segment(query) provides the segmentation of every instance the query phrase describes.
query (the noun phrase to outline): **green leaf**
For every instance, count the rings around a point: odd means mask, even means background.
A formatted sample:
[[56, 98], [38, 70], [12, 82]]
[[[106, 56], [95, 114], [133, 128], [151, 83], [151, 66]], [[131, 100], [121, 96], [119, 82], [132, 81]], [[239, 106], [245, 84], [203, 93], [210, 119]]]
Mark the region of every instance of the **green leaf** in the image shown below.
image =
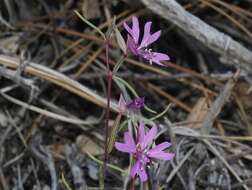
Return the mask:
[[116, 37], [117, 42], [120, 48], [126, 56], [127, 52], [127, 47], [125, 41], [117, 27], [115, 27], [115, 31]]
[[62, 171], [61, 178], [62, 182], [66, 189], [69, 190], [73, 190], [68, 183], [65, 178], [63, 173]]
[[108, 28], [106, 34], [107, 39], [109, 39], [111, 36], [113, 31], [115, 30], [116, 26], [116, 17], [114, 17], [112, 22]]
[[104, 190], [104, 168], [103, 167], [105, 166], [101, 165], [99, 168], [99, 184], [100, 190]]
[[[112, 169], [119, 172], [123, 174], [125, 173], [125, 171], [119, 167], [116, 166], [112, 164], [107, 164], [108, 168]], [[88, 156], [88, 157], [101, 166], [103, 166], [103, 161], [102, 161], [98, 159], [92, 155], [90, 153], [86, 152]]]
[[84, 22], [99, 33], [103, 38], [105, 41], [106, 38], [104, 33], [97, 27], [85, 18], [76, 10], [74, 10], [75, 14]]
[[109, 140], [108, 145], [108, 154], [113, 150], [114, 144], [117, 134], [121, 119], [121, 116], [123, 115], [119, 114], [118, 114], [113, 124], [112, 129], [111, 131]]
[[153, 121], [163, 116], [169, 109], [171, 105], [170, 103], [165, 109], [164, 111], [149, 119], [149, 120]]
[[116, 74], [119, 69], [124, 61], [125, 60], [125, 56], [123, 55], [122, 55], [116, 64], [113, 69], [113, 74]]

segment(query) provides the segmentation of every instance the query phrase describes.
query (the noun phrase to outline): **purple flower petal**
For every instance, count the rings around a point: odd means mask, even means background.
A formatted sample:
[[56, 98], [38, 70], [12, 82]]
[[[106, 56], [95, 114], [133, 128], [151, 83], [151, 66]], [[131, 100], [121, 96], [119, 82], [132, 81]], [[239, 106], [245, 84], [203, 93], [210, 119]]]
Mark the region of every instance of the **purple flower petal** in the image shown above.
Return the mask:
[[128, 48], [131, 52], [132, 53], [135, 55], [138, 55], [137, 44], [135, 43], [133, 38], [129, 35], [128, 34], [127, 42], [127, 46]]
[[139, 156], [140, 161], [141, 159], [141, 164], [144, 165], [145, 165], [150, 162], [150, 161], [149, 157], [145, 154], [141, 154], [143, 155]]
[[136, 110], [142, 108], [144, 105], [144, 97], [139, 97], [135, 99], [128, 104], [127, 103], [127, 108], [132, 110]]
[[155, 126], [153, 126], [147, 133], [145, 136], [141, 146], [143, 150], [144, 149], [147, 147], [147, 146], [151, 144], [154, 138], [156, 137], [157, 133], [157, 127]]
[[171, 146], [171, 143], [166, 142], [162, 142], [164, 143], [159, 144], [150, 150], [148, 152], [148, 156], [151, 155], [158, 153]]
[[154, 42], [159, 38], [161, 34], [161, 30], [160, 30], [156, 32], [149, 37], [147, 41], [147, 45], [145, 46], [148, 46]]
[[133, 153], [137, 152], [136, 151], [136, 146], [134, 140], [130, 134], [129, 132], [125, 132], [124, 135], [124, 142], [126, 143], [122, 143], [116, 142], [115, 145], [116, 149], [122, 152]]
[[138, 141], [141, 145], [142, 144], [144, 140], [145, 134], [144, 124], [141, 120], [140, 123], [138, 130], [138, 139], [139, 137]]
[[147, 180], [148, 179], [146, 171], [145, 166], [141, 166], [140, 171], [139, 169], [138, 175], [140, 176], [140, 180], [143, 182]]
[[133, 35], [132, 36], [136, 43], [137, 44], [139, 40], [140, 29], [139, 28], [139, 22], [137, 17], [135, 16], [132, 17], [133, 24], [132, 29]]
[[130, 147], [134, 147], [135, 149], [136, 146], [133, 138], [130, 134], [129, 132], [125, 132], [124, 135], [124, 139], [125, 143], [129, 145]]
[[135, 175], [139, 172], [141, 163], [139, 162], [141, 161], [137, 160], [131, 169], [130, 175], [133, 177], [135, 177]]
[[162, 61], [166, 61], [170, 60], [169, 56], [166, 54], [156, 52], [152, 52], [153, 55], [151, 61], [152, 61], [157, 64], [162, 66], [166, 66], [161, 63], [159, 62]]
[[152, 23], [153, 22], [147, 22], [144, 27], [144, 34], [140, 45], [139, 48], [140, 49], [144, 47], [147, 47], [147, 42], [150, 36], [151, 36], [150, 31]]
[[153, 57], [156, 59], [161, 60], [170, 60], [170, 58], [167, 54], [155, 52], [151, 52], [153, 53]]
[[133, 16], [132, 19], [132, 27], [131, 29], [125, 21], [123, 24], [124, 27], [133, 39], [136, 45], [137, 44], [138, 44], [140, 32], [139, 26], [139, 22], [137, 17], [135, 16]]
[[127, 32], [132, 36], [133, 35], [132, 30], [125, 21], [123, 24], [123, 25]]
[[152, 152], [152, 154], [148, 154], [149, 157], [158, 159], [163, 160], [172, 160], [174, 158], [175, 154], [171, 153], [167, 153], [163, 151], [158, 152], [153, 154]]
[[153, 34], [146, 34], [146, 35], [143, 39], [139, 47], [139, 49], [144, 48], [145, 48], [154, 42], [159, 38], [161, 34], [161, 30], [158, 31]]
[[123, 143], [115, 142], [115, 148], [120, 151], [123, 152], [130, 153], [134, 153], [135, 151], [136, 150], [132, 147], [127, 146], [129, 145]]

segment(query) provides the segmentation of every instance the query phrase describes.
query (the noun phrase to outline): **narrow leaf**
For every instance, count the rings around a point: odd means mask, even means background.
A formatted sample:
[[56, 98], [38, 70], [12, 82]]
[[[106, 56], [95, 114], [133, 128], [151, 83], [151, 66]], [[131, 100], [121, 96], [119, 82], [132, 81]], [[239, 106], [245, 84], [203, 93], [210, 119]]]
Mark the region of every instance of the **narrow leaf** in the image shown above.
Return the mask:
[[99, 33], [104, 39], [106, 39], [105, 34], [97, 27], [89, 21], [82, 16], [78, 11], [74, 10], [75, 14], [84, 22]]
[[115, 31], [116, 37], [117, 42], [121, 50], [122, 50], [125, 55], [126, 55], [127, 51], [127, 47], [125, 41], [117, 27], [115, 27]]
[[61, 178], [62, 182], [67, 190], [73, 190], [68, 183], [65, 178], [63, 172], [62, 173]]
[[114, 144], [117, 134], [121, 119], [121, 116], [123, 115], [119, 114], [118, 114], [116, 118], [112, 127], [109, 140], [108, 145], [108, 153], [109, 153], [113, 150]]
[[116, 17], [114, 17], [112, 22], [108, 28], [106, 32], [106, 36], [108, 40], [111, 36], [116, 27]]

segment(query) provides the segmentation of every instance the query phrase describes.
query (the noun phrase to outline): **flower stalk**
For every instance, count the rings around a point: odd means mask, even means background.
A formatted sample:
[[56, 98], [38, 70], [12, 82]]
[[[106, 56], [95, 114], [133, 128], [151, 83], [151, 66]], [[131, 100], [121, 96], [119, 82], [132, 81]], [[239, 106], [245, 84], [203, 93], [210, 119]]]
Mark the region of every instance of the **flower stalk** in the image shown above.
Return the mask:
[[109, 62], [109, 52], [110, 38], [109, 38], [105, 40], [105, 54], [106, 58], [105, 59], [107, 71], [107, 103], [105, 117], [105, 148], [104, 146], [105, 151], [103, 168], [103, 173], [105, 177], [106, 168], [106, 165], [108, 161], [108, 145], [109, 127], [110, 109], [111, 93], [112, 87], [112, 83], [113, 73], [110, 69]]

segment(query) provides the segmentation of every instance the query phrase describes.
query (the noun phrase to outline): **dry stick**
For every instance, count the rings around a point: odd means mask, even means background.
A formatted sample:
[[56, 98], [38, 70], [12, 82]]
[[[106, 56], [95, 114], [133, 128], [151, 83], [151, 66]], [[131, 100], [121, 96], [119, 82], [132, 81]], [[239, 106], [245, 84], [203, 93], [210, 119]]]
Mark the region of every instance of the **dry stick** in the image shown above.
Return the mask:
[[163, 63], [169, 67], [173, 68], [177, 70], [185, 73], [189, 73], [191, 75], [197, 78], [205, 81], [216, 85], [219, 86], [223, 86], [223, 84], [214, 79], [211, 78], [195, 71], [188, 68], [183, 67], [177, 64], [170, 62], [165, 62]]
[[[153, 66], [142, 63], [128, 58], [126, 58], [125, 61], [131, 64], [141, 67], [145, 69], [156, 73], [160, 75], [165, 77], [169, 77], [173, 75], [172, 74], [164, 70], [154, 67]], [[197, 84], [195, 83], [190, 82], [181, 78], [177, 78], [177, 82], [178, 81], [186, 85], [201, 91], [206, 92], [211, 95], [217, 96], [217, 94], [213, 91]], [[187, 69], [184, 69], [183, 73], [184, 72], [188, 73]], [[207, 82], [211, 82], [211, 81], [210, 77], [207, 81]], [[178, 70], [177, 68], [173, 67], [173, 68]], [[196, 77], [198, 76], [194, 75], [192, 75]], [[192, 71], [191, 73], [188, 74], [192, 74]], [[214, 84], [216, 84], [215, 82]]]
[[[31, 62], [25, 67], [24, 72], [48, 81], [53, 83], [85, 99], [94, 103], [99, 106], [104, 107], [106, 106], [106, 100], [87, 87], [72, 79], [63, 74], [49, 68], [42, 65], [37, 64], [33, 62]], [[0, 65], [3, 65], [9, 68], [11, 68], [15, 70], [17, 69], [19, 65], [19, 61], [17, 58], [3, 55], [0, 55]], [[115, 103], [111, 103], [111, 110], [112, 110], [116, 112], [119, 110], [117, 105]]]
[[76, 157], [77, 157], [77, 148], [75, 146], [71, 145], [65, 145], [64, 150], [67, 162], [71, 170], [73, 178], [73, 181], [75, 186], [75, 190], [87, 190], [88, 188], [86, 182], [84, 177], [83, 179], [83, 170], [79, 165], [78, 161]]
[[53, 156], [47, 147], [40, 144], [41, 140], [42, 142], [41, 136], [35, 136], [30, 143], [30, 148], [33, 154], [48, 168], [51, 178], [51, 190], [58, 190], [58, 181], [57, 174], [54, 161]]
[[163, 96], [164, 97], [165, 97], [176, 104], [178, 106], [183, 109], [183, 110], [187, 112], [191, 112], [192, 109], [187, 105], [181, 101], [179, 100], [175, 97], [167, 93], [160, 88], [156, 86], [149, 82], [147, 84], [147, 88], [149, 88], [154, 91], [158, 94]]
[[199, 0], [199, 1], [215, 10], [217, 12], [224, 16], [229, 20], [241, 30], [245, 33], [251, 38], [252, 38], [252, 33], [244, 26], [236, 19], [229, 15], [220, 8], [216, 6], [210, 2], [209, 2], [205, 0]]
[[[227, 161], [221, 154], [211, 143], [208, 139], [202, 139], [202, 143], [203, 142], [208, 146], [210, 151], [217, 157], [220, 159], [220, 160], [226, 167], [230, 172], [237, 180], [238, 181], [242, 184], [243, 184], [244, 189], [249, 190], [249, 189], [242, 179], [239, 176], [236, 172], [230, 165]], [[189, 134], [194, 137], [202, 137], [202, 135], [200, 135], [200, 133], [192, 129], [187, 128], [183, 128], [183, 130], [188, 130], [183, 134], [179, 132], [179, 127], [173, 127], [173, 133], [176, 134], [180, 134], [186, 136]]]
[[202, 124], [201, 132], [204, 134], [208, 134], [216, 118], [220, 112], [225, 103], [229, 98], [231, 96], [232, 90], [235, 85], [235, 79], [238, 77], [239, 73], [240, 72], [236, 72], [235, 76], [229, 80], [220, 94], [213, 103], [210, 107], [210, 108], [203, 121]]
[[237, 187], [237, 189], [243, 185], [243, 184], [247, 184], [251, 186], [252, 184], [252, 178], [251, 178], [244, 180], [242, 183], [240, 182], [233, 185], [232, 184], [232, 189], [236, 189]]
[[0, 189], [2, 186], [3, 190], [8, 190], [10, 189], [7, 181], [6, 180], [3, 170], [2, 164], [3, 166], [3, 161], [5, 153], [5, 147], [3, 145], [5, 140], [8, 136], [8, 135], [11, 131], [12, 130], [12, 126], [10, 125], [0, 137]]
[[82, 64], [81, 68], [75, 73], [74, 78], [77, 78], [75, 79], [79, 78], [79, 77], [88, 67], [88, 66], [92, 64], [93, 62], [99, 55], [102, 51], [103, 49], [103, 47], [100, 48], [92, 54], [86, 62]]
[[194, 151], [195, 149], [193, 146], [187, 153], [177, 166], [175, 166], [175, 167], [169, 175], [166, 180], [166, 183], [169, 183], [179, 170], [183, 165], [185, 162], [191, 155]]
[[203, 141], [207, 146], [208, 144], [209, 148], [215, 156], [219, 158], [232, 174], [242, 185], [245, 190], [249, 190], [249, 188], [240, 177], [236, 172], [230, 165], [217, 149], [210, 143], [211, 142], [205, 139], [203, 139]]
[[241, 114], [241, 118], [247, 128], [248, 134], [248, 135], [252, 137], [252, 130], [251, 123], [250, 123], [248, 115], [247, 116], [246, 111], [241, 100], [238, 96], [235, 96], [235, 101], [239, 109]]
[[105, 55], [106, 59], [105, 59], [107, 74], [107, 103], [105, 115], [105, 144], [104, 148], [105, 150], [105, 154], [103, 166], [103, 177], [105, 177], [106, 167], [106, 166], [108, 159], [108, 139], [109, 127], [110, 109], [110, 102], [111, 96], [112, 78], [112, 73], [110, 69], [109, 62], [109, 47], [110, 39], [107, 39], [105, 42]]
[[195, 38], [214, 51], [220, 54], [226, 59], [225, 62], [234, 66], [243, 68], [246, 71], [252, 74], [252, 52], [250, 51], [239, 43], [234, 40], [229, 36], [217, 30], [206, 23], [200, 19], [188, 12], [180, 5], [174, 0], [142, 0], [143, 3], [149, 8], [162, 17], [168, 20]]
[[252, 16], [252, 13], [236, 5], [230, 4], [220, 0], [208, 0], [215, 3], [216, 4], [218, 4], [224, 7], [228, 10], [229, 10], [238, 15], [242, 18], [246, 19], [249, 23], [250, 22], [252, 21], [248, 18], [246, 17]]
[[0, 181], [2, 185], [3, 190], [9, 190], [9, 186], [8, 185], [5, 177], [1, 166], [0, 167]]
[[[35, 124], [42, 120], [43, 116], [43, 115], [41, 112], [40, 114], [33, 122], [32, 127], [29, 132], [25, 139], [26, 139], [26, 142], [30, 137], [31, 135], [33, 130], [38, 126]], [[77, 40], [79, 41], [74, 42], [65, 50], [63, 52], [60, 56], [62, 56], [71, 49], [75, 48], [78, 45], [84, 40], [82, 39]], [[64, 62], [60, 67], [61, 68], [65, 66], [73, 60], [76, 56], [76, 55], [79, 56], [79, 54], [80, 50], [78, 48], [78, 51], [71, 57]], [[86, 65], [90, 65], [90, 64], [95, 58], [96, 57], [92, 56], [83, 64]], [[53, 102], [59, 97], [62, 92], [62, 90], [56, 94], [51, 101]], [[88, 48], [92, 46], [92, 43], [91, 43], [84, 47], [81, 47], [81, 51], [83, 55], [83, 49]], [[78, 78], [81, 73], [81, 72], [77, 72], [74, 77], [74, 78]], [[81, 68], [82, 72], [87, 68], [88, 67], [83, 68], [83, 65]]]

